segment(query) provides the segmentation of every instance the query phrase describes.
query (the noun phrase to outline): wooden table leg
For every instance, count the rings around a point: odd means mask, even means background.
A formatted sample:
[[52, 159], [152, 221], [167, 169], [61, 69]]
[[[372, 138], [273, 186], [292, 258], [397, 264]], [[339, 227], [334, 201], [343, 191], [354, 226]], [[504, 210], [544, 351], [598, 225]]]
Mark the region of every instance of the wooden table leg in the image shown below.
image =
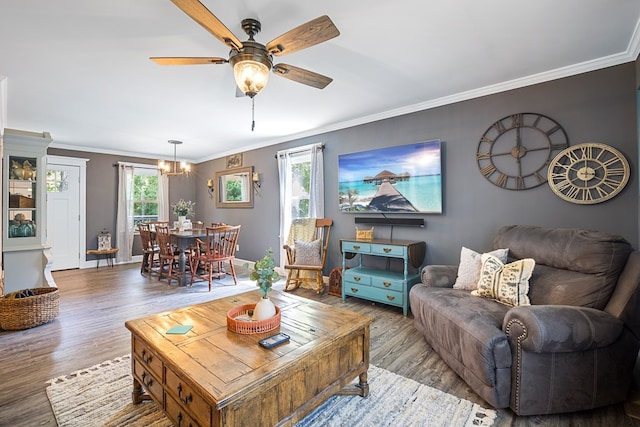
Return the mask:
[[134, 377], [133, 381], [133, 385], [132, 400], [133, 404], [137, 404], [142, 402], [144, 399], [143, 400], [144, 393], [141, 385], [139, 381], [137, 381]]
[[151, 396], [146, 393], [143, 388], [140, 382], [134, 378], [133, 381], [133, 385], [132, 400], [133, 404], [138, 404], [144, 401], [148, 400], [152, 400]]
[[339, 395], [359, 395], [363, 397], [367, 397], [369, 393], [368, 374], [366, 370], [359, 375], [359, 380], [358, 384], [351, 385], [344, 388], [335, 394]]

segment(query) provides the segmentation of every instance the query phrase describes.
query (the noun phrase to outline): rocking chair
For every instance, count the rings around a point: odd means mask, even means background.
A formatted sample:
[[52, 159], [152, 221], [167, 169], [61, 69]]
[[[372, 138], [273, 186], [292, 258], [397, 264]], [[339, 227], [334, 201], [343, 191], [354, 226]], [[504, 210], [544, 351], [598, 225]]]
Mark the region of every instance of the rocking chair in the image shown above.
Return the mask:
[[295, 235], [296, 230], [293, 223], [290, 233], [289, 240], [293, 242], [293, 246], [287, 244], [282, 247], [286, 250], [287, 262], [284, 267], [288, 272], [285, 287], [285, 291], [290, 291], [296, 289], [303, 283], [315, 283], [315, 289], [318, 294], [322, 293], [324, 289], [324, 282], [322, 274], [326, 259], [326, 255], [329, 243], [330, 232], [333, 220], [324, 218], [317, 218], [315, 221], [315, 235], [311, 241], [302, 241], [297, 239]]

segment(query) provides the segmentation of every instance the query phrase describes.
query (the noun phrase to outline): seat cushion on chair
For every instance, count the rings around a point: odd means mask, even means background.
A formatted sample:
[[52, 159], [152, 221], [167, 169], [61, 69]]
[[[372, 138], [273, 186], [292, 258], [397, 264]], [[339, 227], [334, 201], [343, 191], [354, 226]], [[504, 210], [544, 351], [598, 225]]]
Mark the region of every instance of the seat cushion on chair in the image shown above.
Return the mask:
[[320, 254], [322, 241], [318, 239], [311, 242], [305, 242], [298, 240], [294, 240], [295, 248], [295, 265], [315, 266], [319, 266], [323, 263]]

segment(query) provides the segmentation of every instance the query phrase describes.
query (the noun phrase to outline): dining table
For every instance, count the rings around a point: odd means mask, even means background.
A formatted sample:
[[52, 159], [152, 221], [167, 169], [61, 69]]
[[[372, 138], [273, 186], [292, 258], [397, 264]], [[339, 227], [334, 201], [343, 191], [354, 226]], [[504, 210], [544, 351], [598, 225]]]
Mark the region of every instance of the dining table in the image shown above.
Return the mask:
[[204, 239], [207, 236], [206, 229], [197, 229], [192, 229], [181, 231], [177, 229], [170, 229], [170, 235], [171, 241], [175, 244], [180, 251], [179, 256], [179, 267], [180, 275], [179, 284], [184, 287], [187, 283], [186, 265], [187, 263], [187, 248], [195, 243], [196, 238]]

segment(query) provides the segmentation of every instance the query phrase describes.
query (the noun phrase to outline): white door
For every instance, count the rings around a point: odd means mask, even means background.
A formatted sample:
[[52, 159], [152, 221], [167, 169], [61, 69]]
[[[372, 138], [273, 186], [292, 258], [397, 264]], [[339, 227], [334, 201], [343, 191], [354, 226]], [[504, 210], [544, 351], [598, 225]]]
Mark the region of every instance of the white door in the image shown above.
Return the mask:
[[49, 163], [47, 177], [47, 242], [51, 245], [53, 258], [52, 271], [79, 268], [80, 256], [80, 167], [71, 165], [61, 165]]

